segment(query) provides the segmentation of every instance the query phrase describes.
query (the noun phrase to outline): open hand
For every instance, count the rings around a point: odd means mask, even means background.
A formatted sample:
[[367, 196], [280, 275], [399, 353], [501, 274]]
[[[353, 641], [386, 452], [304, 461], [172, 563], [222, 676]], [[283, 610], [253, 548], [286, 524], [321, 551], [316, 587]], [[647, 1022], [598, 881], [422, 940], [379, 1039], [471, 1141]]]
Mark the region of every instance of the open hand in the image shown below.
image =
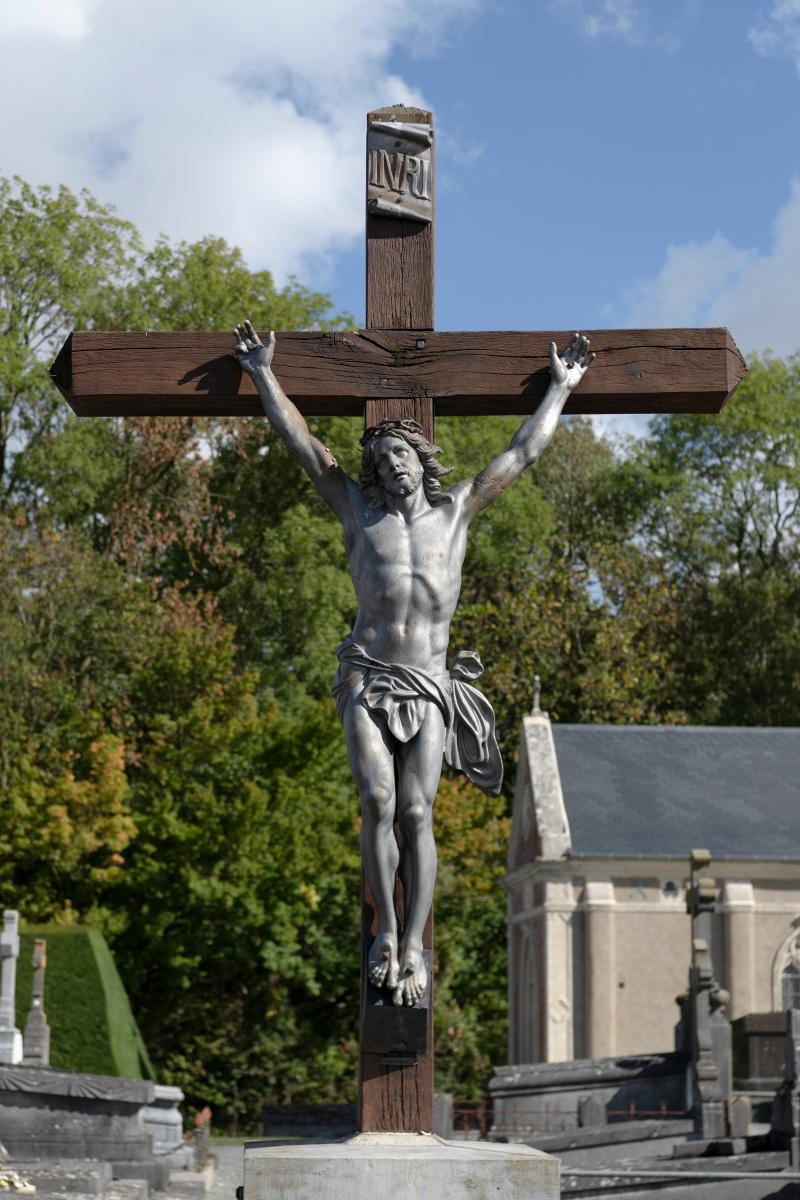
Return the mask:
[[236, 339], [235, 353], [242, 368], [251, 376], [269, 369], [271, 364], [275, 345], [275, 333], [271, 332], [266, 347], [261, 341], [249, 320], [245, 320], [242, 324], [238, 325], [233, 332]]
[[563, 354], [559, 356], [555, 342], [550, 344], [550, 355], [551, 375], [552, 381], [571, 391], [580, 381], [596, 357], [595, 353], [589, 353], [589, 339], [577, 333], [572, 337]]

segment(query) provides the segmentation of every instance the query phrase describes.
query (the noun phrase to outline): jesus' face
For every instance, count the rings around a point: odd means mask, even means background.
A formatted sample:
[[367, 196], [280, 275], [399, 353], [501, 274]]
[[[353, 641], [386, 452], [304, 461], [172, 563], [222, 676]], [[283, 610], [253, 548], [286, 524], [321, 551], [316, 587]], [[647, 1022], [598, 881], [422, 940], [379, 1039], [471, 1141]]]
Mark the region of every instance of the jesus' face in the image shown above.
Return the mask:
[[423, 476], [423, 469], [416, 451], [401, 438], [388, 435], [378, 439], [374, 445], [373, 458], [377, 478], [382, 488], [390, 495], [399, 497], [410, 495], [420, 486]]

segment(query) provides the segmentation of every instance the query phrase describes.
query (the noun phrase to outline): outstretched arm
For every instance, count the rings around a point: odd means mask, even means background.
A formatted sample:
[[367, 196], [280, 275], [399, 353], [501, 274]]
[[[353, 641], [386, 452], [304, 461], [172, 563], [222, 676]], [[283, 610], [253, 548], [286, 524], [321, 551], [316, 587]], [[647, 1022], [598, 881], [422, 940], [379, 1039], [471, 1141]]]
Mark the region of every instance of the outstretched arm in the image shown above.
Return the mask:
[[342, 519], [347, 505], [347, 478], [339, 468], [333, 455], [309, 430], [304, 417], [283, 391], [271, 368], [275, 344], [275, 334], [271, 331], [267, 346], [262, 343], [249, 320], [246, 320], [233, 331], [236, 338], [235, 353], [242, 368], [252, 378], [258, 391], [266, 416], [287, 447], [309, 476], [322, 497]]
[[562, 355], [558, 354], [555, 342], [550, 345], [551, 382], [545, 395], [535, 413], [524, 422], [512, 439], [509, 449], [496, 458], [474, 478], [456, 486], [454, 493], [462, 490], [466, 513], [470, 518], [488, 505], [528, 467], [537, 459], [552, 439], [566, 401], [594, 360], [595, 354], [589, 352], [589, 340], [584, 336], [575, 333]]

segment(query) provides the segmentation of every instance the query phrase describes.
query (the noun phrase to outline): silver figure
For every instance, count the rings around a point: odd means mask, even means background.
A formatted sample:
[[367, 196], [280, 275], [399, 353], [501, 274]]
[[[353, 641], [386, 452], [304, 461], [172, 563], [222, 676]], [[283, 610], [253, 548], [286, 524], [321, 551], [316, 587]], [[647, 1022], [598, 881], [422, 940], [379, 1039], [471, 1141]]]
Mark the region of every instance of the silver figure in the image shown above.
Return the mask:
[[[458, 601], [469, 522], [538, 458], [553, 436], [565, 402], [594, 359], [587, 337], [575, 334], [562, 355], [550, 344], [551, 385], [535, 413], [522, 424], [507, 449], [476, 475], [442, 492], [440, 478], [447, 473], [416, 421], [386, 421], [364, 433], [360, 480], [349, 479], [328, 449], [310, 433], [302, 415], [286, 396], [271, 369], [275, 335], [264, 346], [248, 320], [235, 329], [237, 360], [254, 381], [269, 421], [343, 525], [345, 548], [359, 609], [352, 633], [338, 649], [340, 664], [333, 688], [345, 734], [348, 755], [362, 805], [361, 851], [365, 873], [376, 905], [379, 929], [369, 954], [368, 971], [374, 986], [390, 989], [394, 1004], [418, 1005], [428, 984], [421, 939], [433, 897], [437, 863], [431, 816], [444, 758], [487, 791], [499, 792], [502, 773], [491, 709], [484, 697], [466, 681], [482, 673], [478, 655], [461, 651], [446, 668], [450, 623]], [[400, 944], [393, 896], [395, 876], [399, 870], [404, 889], [406, 919]], [[392, 829], [398, 820], [404, 845], [401, 854]]]

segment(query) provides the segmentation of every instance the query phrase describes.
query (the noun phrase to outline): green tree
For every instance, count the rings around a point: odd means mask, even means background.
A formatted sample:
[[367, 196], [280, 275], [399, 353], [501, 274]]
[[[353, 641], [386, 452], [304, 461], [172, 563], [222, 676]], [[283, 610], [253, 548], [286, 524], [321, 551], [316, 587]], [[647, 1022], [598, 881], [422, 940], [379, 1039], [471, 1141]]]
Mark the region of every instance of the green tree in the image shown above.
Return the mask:
[[[518, 484], [502, 497], [475, 524], [473, 541], [467, 556], [462, 601], [454, 622], [453, 645], [475, 645], [488, 665], [483, 683], [496, 711], [510, 795], [522, 716], [530, 709], [535, 674], [541, 676], [546, 705], [554, 718], [563, 721], [671, 721], [684, 719], [670, 658], [679, 637], [676, 604], [677, 590], [665, 564], [643, 550], [634, 536], [640, 508], [627, 461], [584, 420], [563, 422], [545, 455]], [[507, 429], [481, 433], [491, 447], [507, 441]], [[487, 456], [485, 445], [479, 449], [481, 459]]]
[[480, 1095], [491, 1066], [505, 1061], [507, 1032], [505, 898], [498, 883], [505, 870], [509, 825], [504, 798], [484, 795], [461, 777], [442, 780], [436, 799], [435, 826], [439, 861], [435, 905], [436, 940], [435, 1017], [436, 1040], [435, 1055], [437, 1087], [467, 1099]]
[[[64, 187], [35, 189], [20, 179], [0, 179], [0, 503], [7, 505], [14, 499], [19, 483], [18, 468], [25, 461], [20, 449], [35, 446], [63, 422], [64, 410], [47, 376], [47, 366], [72, 327], [87, 327], [99, 311], [113, 311], [113, 300], [132, 275], [143, 249], [134, 228], [84, 191], [77, 196]], [[28, 502], [35, 505], [36, 497], [30, 493]]]
[[800, 358], [752, 357], [748, 375], [719, 417], [673, 417], [654, 420], [649, 438], [629, 465], [647, 484], [638, 490], [637, 535], [651, 560], [665, 561], [680, 592], [683, 647], [680, 657], [680, 685], [692, 720], [700, 723], [795, 724], [800, 720], [800, 556], [798, 552], [800, 521]]
[[116, 297], [118, 326], [123, 316], [125, 327], [159, 330], [232, 330], [246, 312], [258, 329], [346, 328], [354, 323], [349, 314], [333, 314], [328, 294], [310, 291], [292, 277], [283, 288], [277, 288], [269, 270], [252, 271], [248, 268], [239, 248], [230, 246], [223, 238], [208, 236], [194, 243], [173, 244], [163, 237], [138, 259], [136, 272]]
[[[144, 251], [133, 230], [87, 197], [39, 192], [19, 184], [4, 191], [5, 212], [14, 218], [15, 252], [30, 270], [12, 275], [13, 255], [6, 245], [7, 294], [45, 335], [35, 341], [9, 318], [9, 337], [20, 342], [3, 384], [8, 448], [14, 445], [2, 527], [0, 597], [0, 763], [10, 819], [3, 827], [0, 888], [32, 920], [60, 914], [100, 922], [112, 938], [156, 1058], [200, 1103], [211, 1097], [223, 1120], [256, 1111], [267, 1085], [279, 1096], [297, 1087], [328, 1096], [342, 1072], [352, 1075], [354, 1008], [340, 998], [358, 972], [345, 931], [357, 921], [357, 843], [348, 777], [334, 713], [283, 679], [279, 700], [260, 654], [249, 664], [217, 602], [244, 548], [223, 543], [236, 513], [217, 485], [217, 462], [247, 460], [252, 472], [265, 471], [254, 422], [74, 420], [46, 380], [46, 361], [71, 325], [174, 327], [232, 324], [244, 303], [259, 324], [294, 327], [320, 323], [330, 308], [328, 298], [293, 283], [278, 290], [267, 272], [247, 272], [239, 252], [218, 239]], [[47, 292], [58, 237], [87, 269]], [[341, 1015], [322, 1028], [317, 1019], [320, 996]], [[263, 616], [233, 607], [242, 631]], [[316, 534], [287, 568], [316, 551]], [[36, 403], [45, 415], [37, 426], [25, 415]], [[9, 373], [17, 359], [29, 365], [25, 378]], [[336, 870], [311, 871], [313, 862], [335, 862]], [[302, 513], [288, 513], [302, 539]], [[53, 319], [37, 307], [46, 292]], [[268, 619], [262, 637], [278, 644]], [[271, 534], [275, 555], [282, 554], [281, 537]]]

